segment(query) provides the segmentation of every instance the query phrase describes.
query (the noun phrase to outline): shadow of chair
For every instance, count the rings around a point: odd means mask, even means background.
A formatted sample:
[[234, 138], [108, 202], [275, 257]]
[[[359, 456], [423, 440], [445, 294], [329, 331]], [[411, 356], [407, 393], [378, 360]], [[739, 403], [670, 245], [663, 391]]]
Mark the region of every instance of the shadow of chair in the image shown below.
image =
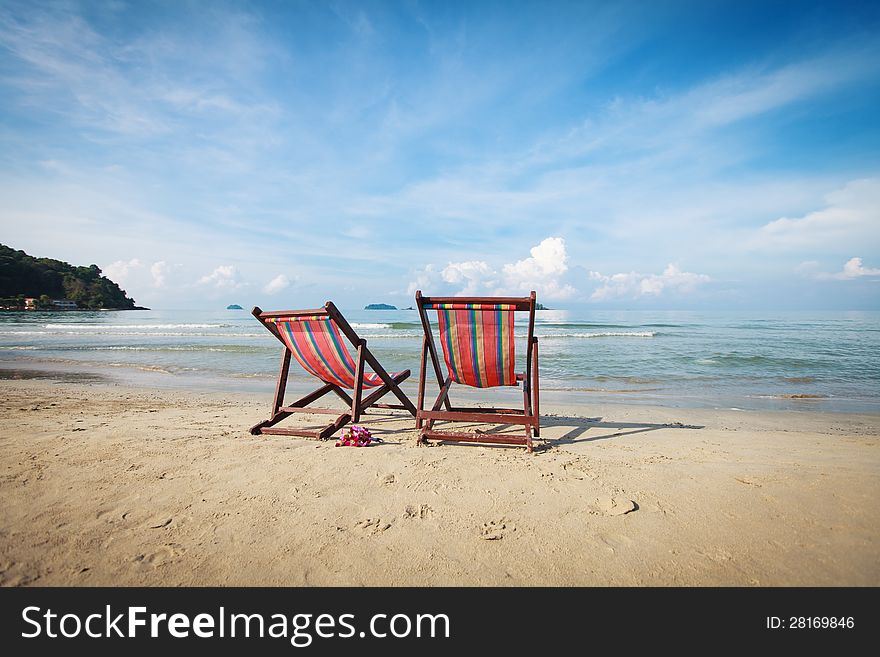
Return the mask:
[[[678, 422], [668, 423], [617, 422], [607, 421], [600, 417], [548, 416], [543, 416], [542, 421], [543, 426], [547, 428], [563, 426], [572, 426], [571, 430], [559, 437], [545, 439], [545, 445], [551, 445], [572, 444], [605, 440], [665, 429], [690, 429], [697, 430], [706, 428], [702, 425], [689, 425]], [[590, 429], [611, 429], [613, 432], [596, 435], [585, 435]]]

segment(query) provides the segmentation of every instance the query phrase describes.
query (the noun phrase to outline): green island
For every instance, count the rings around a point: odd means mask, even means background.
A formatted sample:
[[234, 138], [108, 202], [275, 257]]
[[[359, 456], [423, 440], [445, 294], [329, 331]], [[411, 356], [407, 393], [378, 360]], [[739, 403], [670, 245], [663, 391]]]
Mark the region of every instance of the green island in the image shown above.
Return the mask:
[[397, 307], [392, 305], [381, 303], [372, 303], [365, 306], [365, 310], [397, 310]]
[[136, 305], [118, 285], [105, 276], [97, 265], [75, 266], [65, 262], [48, 258], [38, 258], [0, 243], [0, 310], [147, 310]]

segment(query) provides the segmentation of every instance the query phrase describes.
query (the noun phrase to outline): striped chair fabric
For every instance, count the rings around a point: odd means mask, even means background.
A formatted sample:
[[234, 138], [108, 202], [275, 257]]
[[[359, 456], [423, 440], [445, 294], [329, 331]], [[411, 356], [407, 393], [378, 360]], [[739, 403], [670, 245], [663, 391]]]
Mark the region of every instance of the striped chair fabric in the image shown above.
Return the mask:
[[447, 303], [428, 303], [423, 307], [437, 310], [440, 338], [448, 373], [453, 382], [480, 388], [518, 385], [515, 371], [514, 311], [516, 306], [504, 304]]
[[[327, 315], [315, 315], [281, 318], [269, 318], [268, 321], [275, 324], [284, 342], [294, 357], [305, 370], [325, 382], [351, 389], [355, 387], [355, 376], [356, 364], [334, 322]], [[378, 374], [364, 371], [363, 383], [365, 387], [376, 387], [384, 384]], [[389, 371], [389, 375], [393, 378], [399, 373]]]

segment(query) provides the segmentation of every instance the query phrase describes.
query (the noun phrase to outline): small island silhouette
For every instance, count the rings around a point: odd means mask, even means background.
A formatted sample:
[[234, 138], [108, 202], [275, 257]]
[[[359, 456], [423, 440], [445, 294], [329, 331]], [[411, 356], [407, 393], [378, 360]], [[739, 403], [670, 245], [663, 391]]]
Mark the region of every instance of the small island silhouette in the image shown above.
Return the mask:
[[242, 306], [241, 306], [237, 304], [231, 304], [226, 307], [227, 310], [243, 310]]
[[397, 310], [397, 307], [392, 305], [381, 303], [373, 303], [365, 306], [364, 310]]

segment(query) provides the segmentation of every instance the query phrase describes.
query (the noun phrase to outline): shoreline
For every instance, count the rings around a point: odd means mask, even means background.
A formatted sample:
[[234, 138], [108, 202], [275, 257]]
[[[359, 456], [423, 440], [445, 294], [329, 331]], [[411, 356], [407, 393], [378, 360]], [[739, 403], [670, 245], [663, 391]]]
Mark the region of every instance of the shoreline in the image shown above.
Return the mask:
[[[742, 411], [880, 415], [880, 405], [869, 400], [796, 393], [780, 395], [760, 394], [699, 396], [686, 392], [639, 390], [603, 389], [559, 386], [542, 380], [541, 390], [542, 398], [557, 404], [575, 403], [586, 406], [594, 404], [619, 404], [625, 406], [647, 406], [677, 409], [700, 409]], [[75, 382], [79, 375], [93, 382], [145, 389], [179, 390], [185, 392], [199, 392], [226, 391], [237, 394], [269, 395], [274, 391], [276, 375], [251, 375], [233, 376], [216, 373], [171, 372], [155, 366], [139, 366], [128, 363], [102, 363], [64, 359], [33, 359], [15, 357], [0, 359], [0, 381], [34, 378], [53, 379]], [[517, 404], [521, 393], [505, 390], [488, 390], [476, 393], [458, 386], [458, 394], [501, 402], [507, 397]], [[314, 378], [296, 371], [288, 380], [289, 395], [304, 394], [314, 389]], [[415, 373], [401, 385], [405, 392], [415, 399], [417, 382]]]
[[263, 394], [161, 390], [93, 382], [6, 379], [0, 414], [6, 428], [0, 440], [4, 505], [0, 511], [0, 585], [363, 585], [880, 586], [880, 567], [876, 559], [880, 513], [874, 502], [880, 489], [880, 417], [873, 414], [765, 412], [593, 404], [589, 406], [542, 401], [543, 444], [534, 456], [516, 448], [446, 444], [416, 448], [412, 418], [399, 412], [371, 412], [362, 422], [384, 441], [368, 448], [334, 448], [334, 442], [247, 434], [248, 427], [266, 416], [270, 398]]

